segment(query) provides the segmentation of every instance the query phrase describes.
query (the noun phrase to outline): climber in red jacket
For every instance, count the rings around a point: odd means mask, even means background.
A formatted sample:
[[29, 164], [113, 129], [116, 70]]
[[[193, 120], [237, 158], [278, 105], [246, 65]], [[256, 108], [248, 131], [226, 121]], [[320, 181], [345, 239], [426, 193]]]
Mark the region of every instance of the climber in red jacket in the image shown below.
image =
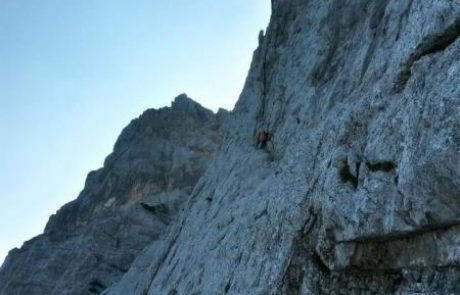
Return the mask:
[[264, 149], [269, 141], [271, 140], [272, 136], [269, 132], [265, 131], [262, 131], [258, 133], [257, 138], [257, 142], [256, 146], [261, 149]]

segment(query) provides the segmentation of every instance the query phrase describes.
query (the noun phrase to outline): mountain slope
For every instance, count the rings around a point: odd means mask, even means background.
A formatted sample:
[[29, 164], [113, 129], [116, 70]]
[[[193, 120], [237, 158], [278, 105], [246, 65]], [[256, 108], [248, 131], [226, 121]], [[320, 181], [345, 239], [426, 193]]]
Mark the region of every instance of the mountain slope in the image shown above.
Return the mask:
[[85, 186], [78, 199], [64, 206], [49, 221], [43, 234], [25, 243], [21, 249], [16, 249], [10, 252], [0, 272], [0, 294], [97, 294], [116, 281], [128, 270], [132, 261], [145, 246], [161, 237], [175, 219], [196, 182], [204, 172], [213, 153], [220, 140], [220, 126], [226, 115], [223, 110], [218, 116], [205, 109], [184, 94], [175, 99], [171, 107], [158, 110], [148, 110], [125, 128], [116, 143], [112, 154], [105, 160], [104, 167], [89, 174]]
[[[183, 202], [183, 211], [158, 238], [147, 241], [126, 272], [113, 279], [114, 284], [101, 291], [104, 295], [211, 294], [455, 294], [459, 292], [460, 188], [460, 4], [454, 0], [410, 1], [272, 0], [272, 17], [265, 35], [261, 34], [244, 89], [236, 106], [218, 132], [223, 138], [206, 169]], [[264, 129], [273, 136], [265, 149], [257, 147], [254, 139]], [[81, 223], [94, 223], [83, 206]], [[14, 277], [13, 271], [1, 271]], [[11, 259], [10, 266], [19, 265]]]
[[[460, 7], [456, 1], [340, 1], [274, 0], [271, 22], [256, 52], [242, 95], [225, 128], [229, 133], [199, 185], [195, 188], [186, 210], [165, 241], [151, 244], [150, 249], [137, 258], [131, 270], [105, 294], [448, 294], [458, 294], [458, 261], [460, 177], [460, 74]], [[252, 138], [264, 128], [273, 134], [273, 140], [266, 150], [255, 149]]]

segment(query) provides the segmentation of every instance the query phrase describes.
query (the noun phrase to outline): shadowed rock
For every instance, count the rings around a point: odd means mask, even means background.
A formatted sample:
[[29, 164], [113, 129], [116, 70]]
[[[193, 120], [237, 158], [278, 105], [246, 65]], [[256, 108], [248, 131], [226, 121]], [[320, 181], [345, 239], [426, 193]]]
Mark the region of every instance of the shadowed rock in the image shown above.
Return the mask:
[[[458, 35], [460, 8], [458, 2], [448, 0], [414, 1], [353, 1], [273, 0], [270, 25], [260, 38], [243, 91], [237, 104], [222, 127], [224, 137], [219, 149], [214, 153], [206, 171], [195, 185], [184, 180], [162, 180], [153, 174], [144, 178], [135, 170], [127, 183], [157, 179], [154, 183], [165, 194], [178, 183], [191, 189], [182, 212], [159, 237], [146, 242], [144, 248], [113, 285], [92, 273], [88, 282], [96, 279], [108, 288], [103, 291], [104, 295], [211, 294], [459, 294], [460, 188], [460, 47]], [[96, 224], [93, 206], [77, 200], [78, 205], [58, 222], [51, 222], [45, 233], [50, 240], [70, 239], [73, 232], [55, 230], [60, 223], [80, 231]], [[30, 284], [40, 275], [25, 275], [24, 267], [57, 261], [34, 252], [33, 259], [16, 262], [21, 253], [12, 253], [0, 281], [8, 274], [18, 283], [16, 271]], [[138, 198], [142, 203], [138, 207], [149, 219], [166, 210], [152, 199]], [[273, 137], [265, 150], [255, 148], [255, 136], [262, 130], [269, 130]], [[130, 202], [137, 197], [121, 197], [115, 208], [134, 208], [139, 202]], [[42, 243], [42, 237], [23, 246], [28, 255]], [[136, 132], [130, 131], [116, 143], [125, 147]], [[126, 154], [121, 150], [105, 162], [107, 166]], [[55, 292], [75, 287], [70, 280], [58, 286]], [[186, 101], [180, 109], [195, 112], [195, 105]], [[113, 165], [113, 169], [128, 170], [126, 166]], [[117, 186], [121, 179], [115, 179], [109, 187]], [[95, 185], [100, 177], [87, 178]], [[207, 116], [205, 111], [197, 117]]]
[[116, 281], [128, 270], [134, 258], [145, 246], [161, 237], [176, 218], [196, 183], [205, 170], [211, 157], [220, 141], [220, 125], [225, 116], [219, 117], [184, 95], [173, 100], [172, 107], [158, 110], [148, 110], [137, 119], [133, 120], [123, 131], [116, 143], [112, 154], [107, 157], [103, 168], [89, 173], [84, 189], [76, 200], [62, 207], [49, 221], [43, 234], [25, 243], [21, 249], [11, 250], [0, 272], [0, 294], [99, 294]]

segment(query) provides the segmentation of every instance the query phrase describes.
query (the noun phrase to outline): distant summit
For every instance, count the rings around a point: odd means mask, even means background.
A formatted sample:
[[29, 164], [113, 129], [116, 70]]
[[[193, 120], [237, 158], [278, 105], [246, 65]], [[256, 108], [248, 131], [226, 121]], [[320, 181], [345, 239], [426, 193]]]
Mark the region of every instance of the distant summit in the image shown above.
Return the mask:
[[0, 294], [98, 294], [115, 282], [129, 269], [132, 262], [144, 247], [168, 233], [168, 228], [182, 210], [196, 183], [206, 169], [209, 161], [221, 140], [220, 129], [222, 119], [184, 95], [175, 98], [172, 107], [158, 110], [150, 109], [134, 120], [124, 129], [116, 143], [112, 154], [107, 157], [103, 168], [89, 173], [83, 190], [76, 200], [67, 204], [51, 217], [43, 234], [26, 243], [19, 249], [10, 252], [0, 272]]

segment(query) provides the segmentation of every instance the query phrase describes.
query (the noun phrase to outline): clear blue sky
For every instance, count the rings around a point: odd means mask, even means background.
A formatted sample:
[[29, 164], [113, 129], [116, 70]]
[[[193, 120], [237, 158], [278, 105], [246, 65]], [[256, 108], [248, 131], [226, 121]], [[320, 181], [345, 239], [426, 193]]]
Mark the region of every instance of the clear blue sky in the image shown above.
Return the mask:
[[23, 242], [41, 233], [49, 216], [65, 203], [77, 197], [87, 173], [101, 166], [105, 157], [109, 154], [122, 128], [146, 109], [166, 106], [177, 95], [184, 92], [205, 106], [214, 110], [219, 107], [232, 108], [242, 88], [257, 41], [258, 32], [269, 24], [270, 0], [170, 0], [166, 1], [150, 0], [0, 0], [0, 264], [9, 249], [21, 246]]

